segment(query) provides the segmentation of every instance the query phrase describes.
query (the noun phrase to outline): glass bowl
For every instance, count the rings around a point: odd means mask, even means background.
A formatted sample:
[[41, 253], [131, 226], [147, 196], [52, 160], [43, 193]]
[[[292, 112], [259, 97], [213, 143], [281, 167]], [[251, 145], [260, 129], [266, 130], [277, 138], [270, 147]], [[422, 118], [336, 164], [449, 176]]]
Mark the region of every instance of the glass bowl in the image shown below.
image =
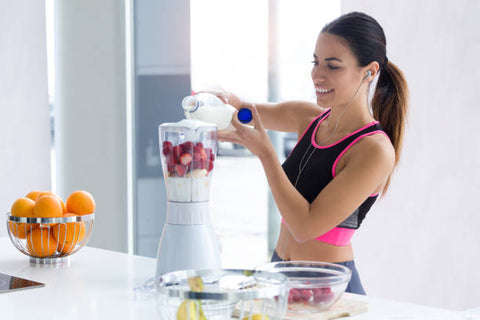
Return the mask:
[[332, 263], [305, 261], [284, 261], [270, 263], [257, 267], [256, 270], [281, 273], [288, 277], [287, 287], [289, 291], [288, 302], [288, 313], [313, 313], [326, 310], [336, 302], [344, 292], [351, 278], [351, 270], [344, 266]]
[[[232, 269], [207, 269], [203, 270], [191, 270], [170, 272], [154, 280], [157, 294], [157, 309], [162, 320], [190, 319], [202, 319], [201, 312], [207, 320], [230, 320], [232, 316], [242, 319], [251, 315], [253, 319], [259, 319], [279, 320], [284, 318], [287, 305], [287, 277], [281, 274], [260, 271]], [[188, 279], [201, 278], [203, 285], [203, 291], [192, 291]]]
[[81, 249], [89, 240], [92, 232], [94, 219], [94, 214], [52, 218], [36, 218], [16, 217], [7, 212], [7, 228], [10, 239], [14, 246], [20, 251], [30, 257], [31, 262], [42, 264], [57, 263], [67, 261], [69, 256]]

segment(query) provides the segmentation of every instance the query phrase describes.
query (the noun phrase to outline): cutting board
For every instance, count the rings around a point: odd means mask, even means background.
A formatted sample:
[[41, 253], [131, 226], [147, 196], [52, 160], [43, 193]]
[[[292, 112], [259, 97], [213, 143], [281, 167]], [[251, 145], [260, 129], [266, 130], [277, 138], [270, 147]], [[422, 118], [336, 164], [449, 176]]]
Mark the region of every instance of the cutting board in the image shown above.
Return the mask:
[[[303, 313], [299, 314], [295, 313], [289, 313], [287, 309], [287, 315], [285, 315], [284, 320], [295, 320], [299, 319], [306, 320], [327, 320], [356, 315], [359, 314], [364, 313], [368, 311], [368, 306], [366, 302], [358, 301], [352, 299], [347, 296], [342, 296], [336, 303], [327, 310], [319, 312], [309, 313]], [[254, 307], [253, 313], [261, 313], [261, 303], [258, 303], [258, 309]], [[238, 318], [240, 315], [240, 310], [235, 309], [232, 316]], [[310, 306], [302, 306], [305, 312], [308, 312]]]

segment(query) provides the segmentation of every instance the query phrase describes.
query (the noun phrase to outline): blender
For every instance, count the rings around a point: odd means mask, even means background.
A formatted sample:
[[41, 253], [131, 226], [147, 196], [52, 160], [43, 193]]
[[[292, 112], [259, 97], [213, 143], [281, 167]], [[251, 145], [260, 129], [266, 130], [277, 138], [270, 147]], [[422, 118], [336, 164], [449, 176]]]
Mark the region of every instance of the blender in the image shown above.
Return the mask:
[[164, 123], [159, 126], [160, 155], [167, 192], [167, 210], [166, 219], [159, 244], [157, 258], [156, 277], [172, 271], [194, 269], [221, 269], [220, 248], [213, 226], [210, 221], [209, 204], [209, 193], [215, 160], [217, 140], [216, 133], [217, 127], [212, 124], [192, 119], [185, 119], [175, 123]]

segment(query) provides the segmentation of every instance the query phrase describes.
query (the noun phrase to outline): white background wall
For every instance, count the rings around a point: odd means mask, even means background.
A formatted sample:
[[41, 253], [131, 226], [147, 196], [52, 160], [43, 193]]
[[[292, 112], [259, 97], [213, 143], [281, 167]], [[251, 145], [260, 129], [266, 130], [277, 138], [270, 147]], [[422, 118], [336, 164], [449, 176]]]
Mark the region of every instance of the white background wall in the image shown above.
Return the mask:
[[398, 1], [365, 0], [360, 1], [342, 0], [342, 12], [363, 11], [375, 17], [383, 27], [387, 37], [387, 57], [402, 69], [406, 76], [411, 92], [411, 106], [402, 159], [388, 194], [374, 208], [365, 221], [355, 239], [356, 258], [367, 293], [371, 295], [448, 308], [460, 309], [478, 307], [480, 300], [480, 232], [480, 205], [477, 197], [480, 192], [480, 143], [477, 135], [480, 112], [478, 105], [480, 82], [480, 69], [477, 64], [480, 54], [479, 1], [416, 1], [412, 0]]
[[16, 1], [0, 0], [0, 150], [0, 235], [6, 235], [4, 219], [4, 213], [9, 212], [12, 204], [16, 198], [25, 196], [29, 191], [34, 189], [47, 190], [51, 188], [50, 167], [50, 130], [47, 89], [46, 41], [45, 24], [45, 6], [43, 1], [34, 1], [22, 0]]

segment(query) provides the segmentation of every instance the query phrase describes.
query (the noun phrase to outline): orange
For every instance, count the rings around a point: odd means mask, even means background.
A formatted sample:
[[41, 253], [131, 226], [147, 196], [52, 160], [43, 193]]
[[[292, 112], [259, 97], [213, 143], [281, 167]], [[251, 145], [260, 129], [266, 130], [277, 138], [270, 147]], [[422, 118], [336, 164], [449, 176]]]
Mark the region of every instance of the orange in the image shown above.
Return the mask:
[[55, 239], [51, 233], [49, 228], [38, 228], [31, 231], [27, 236], [27, 241], [26, 246], [29, 253], [33, 256], [42, 258], [50, 256], [54, 254], [57, 247], [57, 243]]
[[39, 191], [37, 194], [36, 198], [34, 200], [36, 201], [41, 197], [45, 195], [54, 195], [53, 192], [49, 191]]
[[[62, 244], [66, 243], [71, 244], [75, 244], [81, 241], [85, 238], [86, 232], [86, 227], [83, 221], [77, 222], [60, 223], [56, 225], [52, 228], [53, 234], [56, 240], [59, 245], [59, 248], [62, 248]], [[63, 216], [66, 217], [73, 217], [77, 215], [68, 213]]]
[[21, 217], [34, 217], [34, 211], [35, 203], [32, 199], [24, 197], [16, 200], [13, 204], [11, 208], [11, 214], [12, 216]]
[[33, 212], [35, 217], [45, 218], [49, 218], [62, 217], [63, 213], [63, 209], [61, 204], [57, 197], [53, 195], [44, 195], [37, 199], [34, 208]]
[[62, 255], [66, 255], [70, 253], [75, 249], [76, 245], [76, 243], [69, 243], [65, 242], [63, 245], [62, 247], [62, 244], [57, 245], [59, 246], [58, 250]]
[[28, 233], [33, 230], [33, 228], [32, 224], [15, 222], [9, 221], [9, 225], [10, 233], [15, 237], [21, 239], [25, 239]]
[[66, 205], [60, 198], [59, 201], [62, 207], [62, 211], [64, 215], [65, 214], [68, 212], [66, 206]]
[[67, 209], [65, 204], [63, 200], [62, 200], [60, 196], [54, 194], [54, 195], [59, 201], [62, 207], [63, 214], [67, 213]]
[[28, 193], [25, 197], [29, 198], [35, 201], [37, 197], [41, 192], [42, 191], [32, 191]]
[[95, 212], [95, 202], [93, 197], [88, 191], [79, 190], [70, 194], [66, 202], [67, 210], [69, 213], [73, 213], [77, 214], [82, 215], [90, 214]]
[[35, 201], [42, 197], [42, 196], [47, 195], [53, 196], [57, 198], [59, 201], [62, 207], [63, 211], [63, 213], [65, 213], [67, 212], [65, 203], [63, 201], [60, 196], [57, 195], [50, 191], [33, 191], [30, 193], [38, 192], [36, 197], [35, 200]]

